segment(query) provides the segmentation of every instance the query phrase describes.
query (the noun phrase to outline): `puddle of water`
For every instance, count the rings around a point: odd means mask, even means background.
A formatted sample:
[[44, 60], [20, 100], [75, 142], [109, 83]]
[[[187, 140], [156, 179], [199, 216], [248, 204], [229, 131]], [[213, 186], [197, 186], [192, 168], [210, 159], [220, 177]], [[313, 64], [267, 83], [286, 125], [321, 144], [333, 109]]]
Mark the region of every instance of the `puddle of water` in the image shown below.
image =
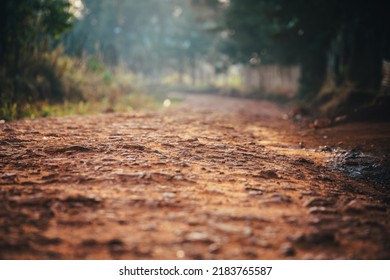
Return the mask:
[[352, 178], [370, 181], [376, 183], [383, 185], [390, 183], [390, 164], [383, 159], [374, 156], [369, 154], [363, 153], [359, 148], [355, 148], [350, 150], [336, 149], [330, 152], [333, 154], [326, 160], [331, 169], [342, 172]]

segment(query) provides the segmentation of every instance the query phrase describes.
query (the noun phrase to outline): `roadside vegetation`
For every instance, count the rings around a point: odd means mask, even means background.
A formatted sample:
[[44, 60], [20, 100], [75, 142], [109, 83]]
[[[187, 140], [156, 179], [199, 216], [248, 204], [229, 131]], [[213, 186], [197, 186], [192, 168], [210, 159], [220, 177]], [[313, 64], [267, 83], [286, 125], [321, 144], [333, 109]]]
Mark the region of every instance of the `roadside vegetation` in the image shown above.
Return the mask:
[[168, 1], [150, 0], [97, 1], [93, 0], [5, 0], [0, 3], [0, 120], [41, 117], [55, 115], [121, 111], [160, 107], [169, 91], [223, 93], [228, 95], [294, 101], [309, 109], [315, 118], [319, 115], [333, 117], [361, 110], [363, 118], [371, 114], [388, 116], [390, 72], [390, 50], [389, 21], [384, 0], [377, 1], [368, 7], [364, 1], [312, 1], [252, 0], [248, 1], [228, 0], [172, 0]]
[[77, 13], [82, 6], [74, 6], [77, 1], [56, 1], [52, 0], [12, 1], [7, 0], [0, 4], [1, 16], [0, 30], [1, 34], [0, 63], [0, 120], [10, 121], [15, 119], [43, 117], [57, 115], [80, 114], [135, 110], [143, 108], [156, 108], [161, 107], [166, 96], [164, 92], [155, 87], [152, 92], [146, 92], [142, 90], [135, 75], [125, 67], [118, 65], [113, 66], [105, 61], [101, 52], [85, 53], [78, 55], [69, 53], [64, 46], [63, 34], [69, 32], [77, 20]]

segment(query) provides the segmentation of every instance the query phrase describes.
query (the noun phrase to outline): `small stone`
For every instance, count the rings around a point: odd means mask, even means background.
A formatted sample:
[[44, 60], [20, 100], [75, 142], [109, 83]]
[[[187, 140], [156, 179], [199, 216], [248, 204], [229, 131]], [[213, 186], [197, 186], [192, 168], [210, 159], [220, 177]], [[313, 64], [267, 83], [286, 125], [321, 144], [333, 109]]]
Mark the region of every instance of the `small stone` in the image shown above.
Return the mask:
[[248, 193], [248, 195], [253, 196], [261, 195], [264, 193], [262, 191], [250, 190]]
[[186, 254], [185, 253], [183, 250], [177, 250], [176, 253], [177, 258], [181, 258], [180, 259], [184, 258]]
[[293, 191], [297, 190], [297, 188], [293, 186], [287, 185], [286, 186], [282, 186], [281, 189], [289, 191]]
[[334, 200], [317, 197], [313, 197], [315, 198], [311, 198], [305, 201], [303, 205], [306, 207], [327, 206], [330, 206], [335, 204], [335, 202]]
[[185, 240], [188, 241], [194, 242], [198, 241], [205, 242], [210, 242], [211, 244], [211, 240], [208, 233], [204, 232], [190, 232], [192, 233], [188, 233], [185, 237]]
[[360, 201], [356, 200], [352, 200], [343, 208], [344, 212], [350, 214], [359, 214], [364, 212], [364, 206]]
[[99, 245], [99, 242], [97, 240], [93, 239], [87, 239], [83, 240], [80, 244], [81, 246], [86, 247], [91, 247]]
[[316, 231], [303, 235], [299, 236], [295, 241], [296, 244], [303, 245], [311, 246], [314, 245], [337, 245], [338, 243], [334, 233], [329, 231]]
[[219, 244], [215, 243], [211, 244], [208, 248], [210, 253], [215, 254], [221, 251], [219, 250], [221, 249]]
[[197, 142], [200, 140], [196, 137], [192, 137], [194, 138], [187, 139], [184, 141], [191, 142]]
[[278, 174], [275, 171], [271, 170], [264, 170], [266, 171], [261, 171], [259, 174], [253, 175], [253, 177], [257, 177], [267, 179], [275, 179], [279, 178]]
[[307, 159], [300, 157], [302, 158], [297, 159], [296, 162], [298, 163], [311, 164], [311, 165], [315, 163], [311, 160]]
[[280, 253], [285, 256], [289, 257], [294, 256], [296, 255], [296, 251], [295, 250], [291, 245], [290, 243], [284, 243], [286, 244], [282, 244], [282, 246], [280, 248]]
[[133, 250], [134, 254], [140, 257], [150, 257], [152, 254], [152, 248], [148, 246], [137, 245]]
[[291, 203], [292, 201], [291, 197], [287, 195], [284, 195], [276, 193], [269, 196], [269, 197], [262, 200], [261, 202], [264, 203]]
[[122, 240], [118, 239], [113, 239], [109, 241], [108, 240], [107, 244], [109, 248], [109, 250], [113, 252], [117, 252], [122, 251], [124, 244], [124, 242]]
[[312, 207], [308, 209], [309, 213], [312, 214], [320, 214], [329, 215], [333, 215], [337, 214], [337, 210], [329, 208], [324, 207], [320, 206], [322, 207]]
[[8, 125], [5, 125], [3, 129], [4, 132], [11, 132], [15, 130]]
[[286, 222], [290, 223], [291, 224], [296, 224], [300, 221], [299, 220], [297, 217], [289, 216], [290, 217], [285, 217]]
[[316, 119], [313, 123], [314, 128], [319, 129], [328, 127], [332, 125], [332, 123], [331, 119], [327, 118], [324, 118], [320, 119]]
[[215, 225], [215, 228], [219, 230], [227, 233], [236, 234], [242, 234], [246, 236], [247, 236], [251, 235], [252, 231], [253, 230], [249, 227], [245, 226], [245, 227], [233, 225], [226, 223], [220, 223]]
[[345, 121], [347, 119], [347, 115], [342, 115], [335, 117], [334, 121], [335, 123], [339, 123]]
[[306, 190], [308, 191], [302, 191], [301, 194], [303, 196], [311, 196], [318, 195], [318, 193], [314, 191]]
[[319, 149], [320, 152], [331, 152], [334, 150], [328, 146], [320, 146]]
[[140, 226], [140, 229], [143, 231], [156, 231], [158, 227], [157, 226], [155, 223], [149, 223], [151, 224], [147, 224]]
[[172, 192], [165, 192], [164, 194], [163, 192], [163, 196], [162, 194], [164, 200], [169, 200], [175, 198], [176, 194]]
[[257, 257], [258, 255], [257, 254], [254, 250], [250, 249], [247, 249], [242, 252], [248, 257], [252, 259], [258, 258]]

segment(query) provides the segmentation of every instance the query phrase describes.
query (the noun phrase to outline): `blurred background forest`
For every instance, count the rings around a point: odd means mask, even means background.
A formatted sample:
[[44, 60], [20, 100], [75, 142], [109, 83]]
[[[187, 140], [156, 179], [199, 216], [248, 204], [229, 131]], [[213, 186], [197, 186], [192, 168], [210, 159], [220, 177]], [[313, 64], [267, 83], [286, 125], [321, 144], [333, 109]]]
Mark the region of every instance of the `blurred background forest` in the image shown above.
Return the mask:
[[372, 108], [387, 111], [390, 87], [390, 21], [388, 1], [316, 0], [145, 0], [141, 1], [131, 0], [96, 1], [89, 0], [3, 0], [0, 5], [0, 120], [74, 113], [108, 112], [160, 106], [166, 92], [174, 91], [219, 92], [232, 95], [289, 100], [301, 103], [322, 115], [336, 115], [360, 108]]

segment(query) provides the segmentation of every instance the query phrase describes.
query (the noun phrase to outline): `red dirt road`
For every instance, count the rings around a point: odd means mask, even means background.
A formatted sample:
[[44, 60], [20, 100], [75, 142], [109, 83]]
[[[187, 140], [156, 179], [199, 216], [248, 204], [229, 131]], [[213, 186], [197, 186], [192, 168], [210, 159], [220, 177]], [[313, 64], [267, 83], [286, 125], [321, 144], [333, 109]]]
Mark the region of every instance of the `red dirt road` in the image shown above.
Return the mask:
[[273, 103], [214, 96], [189, 96], [178, 107], [152, 112], [120, 113], [83, 117], [77, 116], [18, 121], [0, 125], [0, 258], [5, 259], [390, 259], [390, 192], [386, 165], [390, 142], [390, 127], [388, 123], [376, 124], [354, 123], [318, 130], [308, 129], [282, 119], [283, 110]]

